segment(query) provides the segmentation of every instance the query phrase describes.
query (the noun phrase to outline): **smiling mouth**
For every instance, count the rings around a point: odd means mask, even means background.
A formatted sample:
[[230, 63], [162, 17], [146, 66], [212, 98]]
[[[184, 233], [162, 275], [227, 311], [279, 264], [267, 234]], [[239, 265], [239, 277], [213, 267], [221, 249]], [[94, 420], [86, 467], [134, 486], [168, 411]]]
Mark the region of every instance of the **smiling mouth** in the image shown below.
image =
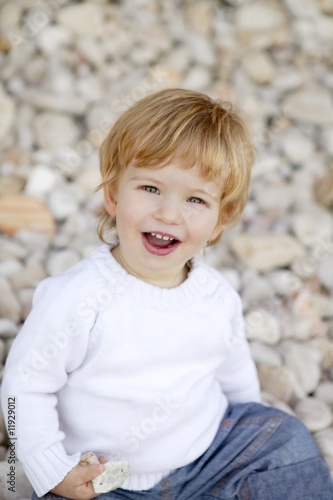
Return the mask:
[[173, 247], [175, 244], [181, 242], [176, 238], [160, 233], [150, 232], [146, 232], [144, 233], [143, 233], [149, 244], [156, 248], [164, 249]]

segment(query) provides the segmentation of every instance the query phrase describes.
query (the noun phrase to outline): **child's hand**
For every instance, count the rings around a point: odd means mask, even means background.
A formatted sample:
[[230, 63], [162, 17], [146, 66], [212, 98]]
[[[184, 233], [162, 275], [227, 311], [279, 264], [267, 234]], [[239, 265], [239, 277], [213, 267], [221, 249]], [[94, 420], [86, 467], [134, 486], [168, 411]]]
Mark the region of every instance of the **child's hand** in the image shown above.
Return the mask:
[[85, 466], [79, 465], [75, 466], [55, 488], [51, 490], [51, 493], [70, 499], [77, 500], [89, 500], [99, 496], [95, 492], [92, 485], [91, 480], [101, 474], [104, 470], [104, 466], [100, 465], [106, 462], [105, 458], [101, 456], [100, 460], [101, 464], [97, 465], [89, 465]]

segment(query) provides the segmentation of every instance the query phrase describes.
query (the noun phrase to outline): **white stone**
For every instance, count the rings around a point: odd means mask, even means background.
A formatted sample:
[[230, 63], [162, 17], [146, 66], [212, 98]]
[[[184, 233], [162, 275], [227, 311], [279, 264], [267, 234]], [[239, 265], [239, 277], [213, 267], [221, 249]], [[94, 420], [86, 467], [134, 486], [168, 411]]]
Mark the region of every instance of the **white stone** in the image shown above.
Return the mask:
[[0, 237], [0, 260], [11, 258], [24, 259], [27, 255], [28, 251], [27, 250], [24, 246], [13, 240], [9, 240], [4, 237]]
[[43, 279], [47, 277], [45, 271], [44, 266], [38, 263], [33, 264], [26, 264], [24, 268], [14, 276], [11, 279], [11, 283], [14, 290], [17, 291], [23, 288], [32, 287], [36, 287]]
[[314, 433], [314, 438], [316, 443], [319, 448], [319, 449], [324, 456], [328, 456], [332, 458], [333, 458], [333, 428], [328, 428]]
[[[104, 90], [103, 83], [98, 75], [89, 74], [84, 76], [77, 80], [76, 85], [76, 91], [80, 96], [84, 103], [93, 103], [97, 101], [101, 101], [104, 96]], [[83, 104], [82, 108], [84, 109], [87, 107]]]
[[262, 211], [267, 212], [269, 211], [278, 214], [284, 214], [292, 205], [294, 201], [294, 189], [292, 185], [285, 183], [274, 182], [274, 184], [270, 185], [260, 186], [258, 190], [256, 190], [255, 194], [255, 198], [258, 206]]
[[312, 336], [315, 337], [320, 335], [324, 332], [322, 331], [323, 326], [321, 321], [314, 306], [312, 293], [307, 289], [305, 288], [296, 295], [292, 305], [291, 311], [295, 317], [302, 317], [306, 318], [310, 320], [312, 324]]
[[325, 258], [325, 260], [320, 261], [318, 264], [318, 276], [320, 280], [321, 283], [328, 289], [333, 292], [333, 254], [332, 256], [333, 250], [330, 255], [326, 253]]
[[2, 92], [0, 87], [0, 114], [1, 118], [0, 123], [0, 140], [6, 137], [8, 133], [12, 130], [14, 124], [15, 116], [15, 104], [13, 99], [8, 95]]
[[214, 11], [215, 3], [210, 1], [204, 0], [197, 0], [195, 3], [191, 2], [185, 2], [185, 15], [186, 25], [190, 25], [190, 28], [201, 35], [203, 39], [207, 39], [211, 34], [213, 18], [214, 18]]
[[330, 426], [333, 420], [333, 415], [331, 410], [329, 406], [324, 402], [316, 398], [312, 397], [308, 397], [296, 403], [294, 410], [296, 414], [303, 422], [306, 425], [310, 432], [316, 432], [325, 429]]
[[250, 345], [252, 356], [254, 360], [257, 365], [264, 365], [279, 366], [282, 364], [282, 360], [280, 354], [275, 350], [271, 347], [260, 342], [254, 341], [250, 341]]
[[272, 5], [268, 5], [262, 2], [256, 1], [250, 3], [250, 2], [240, 6], [236, 13], [236, 25], [239, 30], [243, 31], [258, 32], [275, 29], [276, 28], [285, 25], [286, 19], [282, 10]]
[[333, 19], [330, 17], [322, 15], [323, 16], [319, 16], [316, 20], [316, 33], [319, 39], [320, 40], [324, 43], [333, 44]]
[[315, 146], [312, 140], [304, 135], [297, 129], [293, 129], [288, 131], [283, 140], [282, 147], [283, 145], [283, 151], [291, 162], [297, 164], [303, 163], [304, 161], [309, 159], [314, 153]]
[[311, 301], [313, 309], [317, 316], [322, 319], [329, 318], [333, 317], [333, 302], [332, 297], [317, 293], [318, 294], [312, 294]]
[[273, 289], [277, 294], [288, 297], [293, 295], [293, 294], [301, 289], [302, 283], [300, 279], [296, 274], [289, 270], [281, 270], [279, 269], [266, 274], [265, 278], [271, 285]]
[[58, 173], [53, 170], [45, 165], [35, 165], [32, 171], [24, 190], [25, 194], [32, 196], [42, 196], [46, 194], [52, 190], [58, 182], [59, 178]]
[[246, 335], [249, 340], [256, 340], [268, 344], [274, 344], [278, 343], [281, 338], [280, 324], [277, 317], [267, 311], [263, 309], [256, 309], [247, 314], [245, 317]]
[[211, 79], [210, 71], [206, 68], [202, 66], [196, 65], [191, 68], [188, 72], [183, 81], [183, 88], [191, 89], [199, 91], [203, 91], [210, 85]]
[[[92, 480], [93, 488], [96, 493], [105, 493], [113, 490], [121, 486], [125, 481], [128, 477], [130, 473], [130, 468], [128, 463], [124, 461], [110, 461], [103, 464], [105, 469], [104, 472]], [[89, 465], [99, 464], [99, 461], [96, 455], [92, 452], [88, 452], [81, 456], [80, 465], [84, 466]]]
[[[63, 227], [63, 235], [69, 235], [71, 238], [84, 235], [85, 234], [89, 234], [92, 228], [89, 224], [89, 219], [90, 218], [79, 212], [76, 212], [70, 215], [69, 215]], [[72, 245], [73, 248], [73, 242]]]
[[4, 338], [8, 338], [12, 337], [16, 335], [18, 331], [18, 328], [14, 321], [13, 321], [9, 319], [0, 318], [0, 337]]
[[126, 480], [129, 476], [130, 472], [130, 468], [128, 463], [124, 461], [111, 461], [104, 464], [105, 470], [101, 475], [92, 480], [93, 488], [96, 493], [105, 493], [113, 490], [120, 487]]
[[230, 268], [223, 268], [222, 267], [221, 272], [228, 282], [238, 291], [240, 291], [241, 287], [241, 278], [239, 273], [237, 270]]
[[36, 37], [36, 41], [37, 45], [43, 52], [49, 56], [56, 55], [59, 50], [64, 46], [68, 45], [73, 42], [73, 37], [69, 29], [63, 26], [55, 24], [56, 25], [52, 25], [46, 26], [41, 30], [39, 32]]
[[279, 410], [283, 411], [288, 414], [294, 416], [296, 416], [295, 413], [289, 405], [283, 401], [275, 400], [272, 404], [273, 407]]
[[7, 258], [9, 259], [0, 260], [0, 275], [4, 277], [9, 278], [16, 274], [17, 273], [22, 270], [23, 265], [19, 260], [15, 259]]
[[134, 47], [129, 55], [132, 62], [138, 66], [142, 66], [149, 65], [157, 59], [159, 54], [154, 45], [142, 45]]
[[273, 288], [269, 282], [263, 276], [257, 275], [252, 276], [250, 273], [244, 273], [243, 278], [243, 283], [242, 300], [244, 311], [247, 311], [251, 309], [265, 309], [265, 307], [274, 308], [274, 302], [273, 298], [274, 292]]
[[24, 230], [16, 233], [16, 239], [24, 245], [27, 252], [32, 253], [38, 251], [46, 251], [50, 243], [50, 236], [46, 234], [35, 232]]
[[295, 375], [299, 383], [306, 394], [311, 394], [317, 387], [321, 378], [320, 359], [317, 353], [312, 351], [311, 347], [307, 345], [287, 343], [284, 354], [285, 365], [291, 369]]
[[49, 149], [60, 147], [66, 145], [74, 145], [77, 141], [79, 136], [78, 134], [78, 130], [74, 122], [70, 117], [56, 113], [46, 112], [38, 114], [36, 117], [33, 124], [35, 129], [36, 139], [39, 147]]
[[76, 212], [78, 208], [77, 200], [73, 198], [70, 192], [60, 187], [53, 190], [49, 195], [48, 200], [48, 204], [51, 211], [54, 216], [57, 220], [62, 220], [66, 218], [70, 215]]
[[295, 234], [304, 246], [315, 247], [319, 241], [326, 238], [331, 239], [333, 234], [333, 219], [329, 212], [319, 207], [314, 207], [316, 208], [304, 209], [300, 212], [292, 214], [290, 218], [291, 226]]
[[310, 343], [311, 347], [318, 353], [321, 358], [321, 365], [323, 370], [329, 370], [333, 368], [333, 341], [329, 339], [324, 337], [325, 338], [320, 338], [312, 339]]
[[[73, 127], [74, 125], [65, 114], [69, 113], [77, 115], [81, 115], [85, 113], [87, 109], [87, 104], [84, 99], [71, 91], [71, 87], [73, 87], [73, 83], [64, 81], [64, 76], [58, 75], [57, 79], [52, 80], [54, 87], [60, 87], [51, 92], [40, 91], [38, 92], [32, 89], [22, 92], [24, 98], [35, 105], [37, 108], [41, 108], [55, 114], [55, 118], [44, 118], [51, 126], [60, 129], [59, 124], [61, 116], [67, 118], [65, 125], [70, 133], [71, 134], [75, 134]], [[63, 145], [63, 143], [58, 140], [55, 146]], [[59, 115], [62, 111], [65, 115]], [[101, 97], [98, 94], [96, 98]], [[72, 141], [71, 136], [68, 138]]]
[[304, 250], [294, 237], [286, 234], [247, 233], [241, 233], [236, 235], [232, 242], [232, 246], [238, 257], [247, 265], [259, 271], [268, 271], [279, 267], [283, 267], [291, 263], [296, 257], [304, 255]]
[[282, 109], [287, 118], [303, 122], [307, 122], [315, 124], [322, 125], [333, 123], [333, 102], [330, 94], [324, 87], [319, 87], [315, 89], [302, 89], [290, 94], [285, 98]]
[[0, 276], [0, 295], [1, 299], [0, 304], [0, 318], [3, 318], [11, 320], [15, 323], [19, 322], [20, 316], [20, 305], [11, 287], [6, 279]]
[[275, 66], [271, 58], [266, 52], [257, 50], [253, 50], [245, 53], [242, 59], [242, 64], [246, 72], [252, 80], [261, 85], [267, 84], [271, 83], [274, 79], [276, 71]]
[[172, 49], [169, 54], [166, 55], [164, 60], [166, 65], [174, 67], [178, 72], [184, 73], [187, 69], [192, 59], [192, 55], [190, 47], [187, 45], [182, 45]]
[[79, 255], [72, 250], [68, 249], [69, 250], [61, 250], [54, 253], [50, 255], [47, 261], [46, 266], [49, 275], [54, 276], [58, 275], [62, 273], [75, 264], [79, 261]]
[[315, 397], [323, 401], [328, 404], [332, 409], [333, 407], [333, 382], [328, 380], [325, 380], [320, 383], [317, 388], [315, 392]]
[[304, 77], [300, 69], [293, 66], [285, 66], [277, 67], [277, 72], [274, 80], [274, 84], [275, 88], [279, 91], [291, 91], [296, 89], [300, 87], [304, 81]]
[[303, 0], [301, 3], [297, 0], [286, 0], [286, 3], [289, 8], [294, 16], [298, 18], [303, 17], [311, 19], [318, 15], [319, 10], [317, 5], [316, 0]]
[[288, 321], [284, 322], [282, 329], [284, 339], [291, 339], [304, 341], [313, 338], [313, 320], [303, 315], [298, 315], [294, 312], [292, 315], [288, 316], [287, 320]]
[[333, 157], [333, 127], [325, 127], [322, 132], [322, 142], [326, 152], [332, 157]]
[[84, 2], [86, 3], [67, 6], [60, 9], [57, 17], [57, 21], [71, 30], [74, 34], [79, 35], [97, 36], [102, 33], [103, 21], [103, 13], [102, 6], [96, 3], [90, 2]]
[[213, 66], [217, 62], [213, 47], [209, 40], [203, 37], [193, 33], [188, 33], [186, 39], [188, 45], [191, 49], [192, 55], [193, 60], [200, 66]]
[[104, 63], [106, 55], [106, 49], [105, 45], [101, 43], [98, 39], [87, 36], [81, 36], [77, 41], [76, 45], [81, 54], [91, 63], [97, 66], [101, 66]]

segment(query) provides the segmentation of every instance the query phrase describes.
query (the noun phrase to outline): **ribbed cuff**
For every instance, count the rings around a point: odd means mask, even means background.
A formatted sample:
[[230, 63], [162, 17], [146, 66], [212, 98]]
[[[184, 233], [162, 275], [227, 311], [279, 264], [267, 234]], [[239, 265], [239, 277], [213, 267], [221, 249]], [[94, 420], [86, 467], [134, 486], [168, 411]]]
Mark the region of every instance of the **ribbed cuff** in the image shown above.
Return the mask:
[[35, 491], [38, 497], [42, 496], [60, 483], [71, 469], [79, 463], [81, 454], [78, 452], [70, 456], [66, 454], [64, 447], [61, 443], [57, 443], [46, 449], [32, 457], [26, 462], [22, 464], [28, 479]]

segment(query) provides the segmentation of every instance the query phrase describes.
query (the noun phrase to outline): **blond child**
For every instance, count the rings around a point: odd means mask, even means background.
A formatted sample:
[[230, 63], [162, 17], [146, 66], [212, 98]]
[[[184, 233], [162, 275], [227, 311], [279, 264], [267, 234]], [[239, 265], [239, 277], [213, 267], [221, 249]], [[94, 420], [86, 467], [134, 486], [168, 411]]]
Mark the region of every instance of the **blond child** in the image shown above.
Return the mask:
[[[104, 499], [212, 499], [333, 499], [333, 486], [327, 469], [309, 433], [299, 420], [280, 411], [260, 404], [259, 386], [254, 363], [244, 334], [240, 298], [222, 275], [205, 264], [198, 255], [203, 248], [218, 242], [224, 229], [239, 219], [247, 199], [253, 155], [250, 137], [240, 117], [229, 108], [200, 93], [179, 89], [159, 91], [137, 102], [118, 119], [103, 143], [100, 156], [104, 205], [98, 232], [105, 244], [62, 275], [44, 280], [36, 290], [32, 311], [14, 342], [7, 361], [2, 390], [2, 405], [6, 409], [8, 397], [16, 397], [18, 456], [35, 491], [33, 499], [88, 499], [96, 497], [91, 480], [100, 474], [106, 460], [127, 460], [131, 469], [131, 475], [120, 488], [100, 496]], [[91, 450], [100, 458], [101, 465], [79, 466], [80, 455]], [[117, 242], [107, 244], [112, 229], [116, 230]]]

